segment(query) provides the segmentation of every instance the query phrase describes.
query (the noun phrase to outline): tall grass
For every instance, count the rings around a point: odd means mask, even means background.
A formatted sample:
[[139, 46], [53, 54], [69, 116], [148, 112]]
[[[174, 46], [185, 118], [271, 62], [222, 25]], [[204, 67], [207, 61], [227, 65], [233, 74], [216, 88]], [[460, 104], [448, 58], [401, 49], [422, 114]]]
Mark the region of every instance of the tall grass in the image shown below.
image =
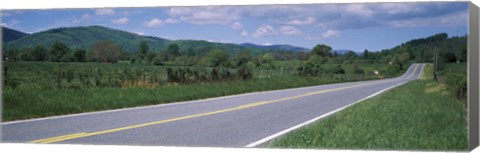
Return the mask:
[[[464, 151], [468, 149], [467, 123], [467, 115], [463, 105], [456, 100], [454, 95], [446, 88], [445, 84], [441, 84], [437, 83], [431, 79], [424, 79], [415, 81], [399, 87], [371, 99], [359, 103], [333, 115], [302, 128], [291, 132], [264, 145], [276, 148], [312, 148], [371, 149], [418, 150], [451, 150]], [[431, 66], [427, 65], [425, 70], [429, 71]], [[430, 78], [424, 76], [421, 78]], [[431, 74], [427, 72], [423, 74]]]
[[[57, 83], [58, 71], [58, 63], [40, 62], [14, 62], [5, 64], [9, 67], [6, 87], [3, 91], [3, 120], [7, 121], [51, 116], [130, 107], [159, 104], [221, 96], [251, 92], [299, 87], [341, 82], [376, 79], [384, 77], [370, 74], [357, 75], [343, 74], [333, 74], [311, 77], [302, 77], [293, 74], [285, 73], [278, 69], [271, 70], [262, 77], [255, 76], [252, 80], [236, 80], [187, 83], [167, 83], [166, 78], [166, 68], [176, 68], [169, 66], [158, 66], [138, 64], [106, 64], [84, 63], [63, 63], [61, 67], [62, 71], [62, 77], [59, 88]], [[96, 85], [96, 69], [100, 69], [101, 75], [98, 80], [101, 85]], [[363, 65], [364, 70], [375, 69], [367, 65]], [[118, 85], [111, 85], [112, 81]], [[146, 78], [143, 77], [146, 71]]]

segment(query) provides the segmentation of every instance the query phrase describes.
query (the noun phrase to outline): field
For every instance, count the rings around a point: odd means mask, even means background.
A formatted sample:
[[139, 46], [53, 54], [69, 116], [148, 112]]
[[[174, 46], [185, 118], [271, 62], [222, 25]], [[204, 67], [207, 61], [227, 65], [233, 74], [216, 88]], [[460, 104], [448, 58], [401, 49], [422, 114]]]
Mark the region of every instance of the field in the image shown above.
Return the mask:
[[252, 80], [231, 79], [190, 83], [175, 83], [167, 82], [166, 69], [183, 68], [178, 66], [161, 66], [123, 63], [113, 64], [81, 63], [26, 62], [6, 62], [7, 72], [3, 94], [4, 100], [3, 120], [8, 121], [77, 113], [139, 106], [150, 105], [214, 97], [258, 91], [281, 89], [341, 82], [374, 79], [396, 76], [394, 75], [374, 75], [371, 71], [376, 70], [383, 71], [387, 66], [379, 64], [359, 64], [360, 68], [364, 69], [365, 74], [352, 74], [352, 65], [344, 65], [346, 74], [324, 74], [320, 76], [298, 76], [294, 67], [296, 61], [282, 63], [274, 69], [255, 68]]
[[353, 149], [370, 149], [419, 150], [446, 150], [465, 151], [468, 147], [467, 124], [467, 114], [463, 103], [455, 98], [454, 94], [448, 90], [446, 85], [442, 83], [438, 83], [432, 80], [432, 66], [428, 65], [423, 73], [430, 76], [423, 76], [421, 80], [415, 81], [399, 87], [378, 96], [359, 103], [340, 112], [307, 126], [291, 132], [272, 141], [268, 142], [267, 146], [277, 148], [322, 148]]

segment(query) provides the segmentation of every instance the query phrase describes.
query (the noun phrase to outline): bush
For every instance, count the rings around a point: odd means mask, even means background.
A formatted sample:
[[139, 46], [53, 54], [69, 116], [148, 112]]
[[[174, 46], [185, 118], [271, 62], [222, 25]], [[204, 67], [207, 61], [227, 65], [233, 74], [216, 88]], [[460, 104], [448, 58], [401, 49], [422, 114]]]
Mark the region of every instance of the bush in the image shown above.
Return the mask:
[[243, 64], [238, 68], [238, 69], [237, 73], [238, 77], [244, 80], [249, 80], [253, 78], [253, 70], [255, 66], [256, 65], [252, 62], [247, 62], [249, 63]]
[[467, 97], [467, 79], [466, 74], [458, 73], [450, 73], [446, 74], [446, 79], [445, 81], [450, 90], [453, 92], [458, 100], [465, 100]]
[[336, 65], [332, 71], [334, 74], [345, 74], [345, 70], [344, 69], [341, 65], [337, 65], [337, 67]]
[[386, 70], [386, 73], [389, 75], [394, 75], [400, 72], [401, 69], [399, 65], [395, 64], [392, 64], [388, 66]]
[[363, 70], [360, 68], [355, 64], [354, 66], [353, 64], [353, 70], [354, 74], [364, 74], [364, 70]]

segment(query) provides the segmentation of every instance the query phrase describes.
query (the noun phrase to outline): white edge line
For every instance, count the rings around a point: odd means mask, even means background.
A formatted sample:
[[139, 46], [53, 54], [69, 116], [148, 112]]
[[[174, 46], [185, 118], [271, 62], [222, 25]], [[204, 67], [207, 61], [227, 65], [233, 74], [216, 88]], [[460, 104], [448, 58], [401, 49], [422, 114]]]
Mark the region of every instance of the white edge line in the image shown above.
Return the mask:
[[[280, 136], [294, 130], [312, 123], [316, 121], [326, 117], [330, 115], [340, 111], [353, 105], [360, 102], [378, 95], [389, 90], [402, 85], [411, 81], [407, 80], [407, 81], [400, 83], [390, 87], [386, 88], [375, 93], [359, 100], [355, 101], [355, 102], [327, 113], [307, 121], [289, 128], [266, 137], [262, 139], [256, 141], [245, 146], [243, 147], [250, 147], [248, 148], [254, 147], [261, 144]], [[421, 72], [422, 74], [423, 72], [423, 67], [420, 68]], [[416, 72], [411, 72], [414, 73]]]
[[294, 130], [304, 126], [312, 123], [323, 118], [340, 111], [353, 105], [360, 102], [380, 94], [391, 89], [409, 82], [410, 81], [406, 81], [384, 89], [366, 97], [355, 102], [327, 113], [322, 115], [315, 118], [302, 123], [289, 128], [269, 136], [262, 139], [256, 141], [245, 146], [243, 147], [254, 147], [261, 144], [280, 136]]
[[[247, 93], [242, 93], [234, 95], [230, 95], [219, 97], [215, 97], [203, 99], [193, 100], [182, 102], [176, 101], [178, 102], [172, 102], [161, 104], [142, 106], [133, 107], [127, 108], [122, 108], [109, 110], [105, 110], [89, 112], [80, 113], [54, 116], [39, 118], [20, 120], [5, 122], [0, 122], [0, 125], [5, 125], [19, 123], [37, 121], [53, 119], [72, 117], [88, 115], [99, 114], [114, 112], [133, 110], [139, 109], [150, 108], [163, 107], [175, 105], [179, 105], [195, 103], [210, 101], [224, 99], [237, 97], [242, 96], [253, 95], [263, 93], [270, 93], [286, 91], [302, 89], [314, 88], [320, 86], [336, 85], [341, 84], [348, 84], [353, 83], [353, 84], [361, 82], [378, 81], [380, 80], [365, 80], [363, 81], [359, 81], [345, 82], [330, 84], [317, 85], [305, 87], [292, 88], [288, 89], [269, 90], [265, 91], [259, 91]], [[392, 79], [396, 79], [394, 78], [388, 78], [385, 80]], [[385, 79], [380, 79], [383, 80]]]

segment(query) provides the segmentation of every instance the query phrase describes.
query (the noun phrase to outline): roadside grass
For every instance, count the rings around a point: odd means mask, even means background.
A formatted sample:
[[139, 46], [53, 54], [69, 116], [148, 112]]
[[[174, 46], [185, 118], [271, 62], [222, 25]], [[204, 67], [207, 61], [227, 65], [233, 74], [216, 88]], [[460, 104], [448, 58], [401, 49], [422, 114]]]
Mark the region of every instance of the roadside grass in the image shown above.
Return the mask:
[[[84, 63], [62, 63], [62, 69], [68, 72], [78, 72], [72, 82], [62, 81], [63, 87], [59, 88], [55, 85], [56, 71], [58, 68], [58, 63], [40, 62], [18, 62], [16, 63], [6, 63], [9, 67], [7, 84], [15, 84], [16, 88], [8, 87], [3, 88], [3, 102], [2, 121], [9, 121], [79, 113], [124, 108], [160, 104], [200, 99], [252, 92], [310, 86], [343, 82], [378, 79], [378, 77], [370, 74], [360, 75], [326, 75], [318, 77], [303, 77], [295, 75], [276, 75], [264, 78], [255, 78], [251, 80], [231, 80], [183, 84], [167, 83], [164, 80], [162, 84], [152, 85], [145, 81], [138, 81], [120, 88], [104, 87], [95, 87], [92, 80], [86, 80], [89, 84], [84, 84], [79, 81], [77, 77], [84, 75], [92, 75], [96, 68], [101, 69], [104, 76], [116, 76], [126, 68], [133, 77], [141, 77], [143, 70], [158, 72], [157, 78], [164, 78], [162, 74], [168, 66], [157, 66], [141, 64], [106, 64]], [[367, 69], [375, 69], [368, 66], [381, 68], [381, 65], [361, 65]], [[285, 65], [292, 64], [285, 61]]]
[[467, 72], [467, 63], [447, 63], [445, 67], [445, 71], [447, 72], [464, 73], [466, 74]]
[[[447, 90], [445, 84], [439, 84], [430, 79], [423, 79], [414, 81], [352, 106], [340, 112], [309, 125], [296, 130], [264, 144], [264, 146], [275, 148], [326, 148], [349, 149], [371, 149], [416, 150], [447, 150], [464, 151], [468, 149], [467, 123], [467, 114], [465, 109], [461, 103]], [[432, 67], [427, 65], [423, 74], [431, 74]], [[432, 78], [427, 76], [422, 76], [422, 78]]]
[[199, 99], [237, 94], [257, 91], [261, 91], [299, 87], [342, 82], [347, 81], [355, 81], [354, 78], [346, 78], [346, 80], [338, 80], [333, 78], [307, 77], [289, 76], [287, 77], [281, 77], [258, 79], [244, 81], [240, 80], [216, 82], [188, 84], [171, 84], [167, 86], [162, 86], [154, 88], [101, 88], [67, 89], [37, 90], [19, 88], [14, 90], [7, 89], [3, 91], [3, 121], [8, 121], [68, 114], [105, 110], [167, 103]]

